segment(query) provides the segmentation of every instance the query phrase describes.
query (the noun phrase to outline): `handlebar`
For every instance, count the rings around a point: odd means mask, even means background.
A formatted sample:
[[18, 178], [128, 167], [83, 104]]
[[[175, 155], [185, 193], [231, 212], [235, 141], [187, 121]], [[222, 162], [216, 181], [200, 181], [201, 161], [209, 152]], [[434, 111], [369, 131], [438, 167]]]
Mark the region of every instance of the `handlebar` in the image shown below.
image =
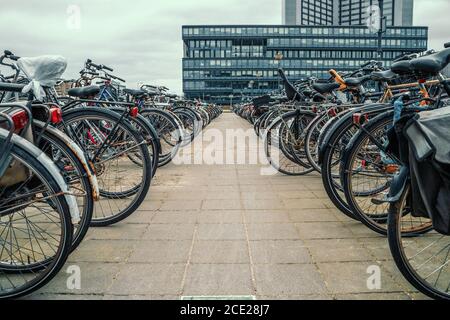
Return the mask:
[[102, 69], [107, 70], [111, 72], [115, 71], [111, 68], [104, 65], [101, 65]]
[[95, 68], [100, 71], [101, 70], [107, 70], [111, 72], [115, 71], [110, 67], [104, 65], [100, 65], [93, 63], [91, 59], [87, 59], [85, 64], [88, 69], [91, 66]]
[[105, 74], [106, 76], [112, 79], [118, 80], [118, 81], [126, 83], [125, 82], [127, 81], [119, 77], [106, 73]]

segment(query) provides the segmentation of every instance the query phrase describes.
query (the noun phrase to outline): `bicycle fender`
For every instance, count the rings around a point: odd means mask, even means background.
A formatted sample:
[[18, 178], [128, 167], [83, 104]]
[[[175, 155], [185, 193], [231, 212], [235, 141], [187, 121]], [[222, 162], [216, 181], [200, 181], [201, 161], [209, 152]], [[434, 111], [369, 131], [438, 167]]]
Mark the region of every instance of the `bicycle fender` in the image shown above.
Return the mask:
[[[30, 142], [21, 137], [17, 135], [13, 135], [11, 142], [18, 145], [29, 152], [32, 155], [39, 161], [40, 161], [53, 177], [64, 194], [64, 196], [69, 207], [72, 223], [73, 224], [78, 224], [80, 221], [80, 214], [77, 202], [75, 196], [69, 194], [68, 186], [67, 185], [60, 173], [59, 170], [54, 163], [45, 153]], [[0, 130], [0, 135], [3, 139], [4, 130]]]
[[[89, 163], [87, 159], [85, 154], [79, 146], [63, 132], [51, 126], [47, 126], [46, 130], [50, 132], [61, 140], [65, 142], [65, 143], [75, 155], [82, 164], [84, 169], [88, 176], [88, 179], [91, 185], [93, 194], [92, 194], [94, 201], [98, 201], [100, 198], [100, 194], [98, 182], [97, 178], [92, 167]], [[43, 129], [46, 124], [38, 120], [34, 120], [34, 124]]]

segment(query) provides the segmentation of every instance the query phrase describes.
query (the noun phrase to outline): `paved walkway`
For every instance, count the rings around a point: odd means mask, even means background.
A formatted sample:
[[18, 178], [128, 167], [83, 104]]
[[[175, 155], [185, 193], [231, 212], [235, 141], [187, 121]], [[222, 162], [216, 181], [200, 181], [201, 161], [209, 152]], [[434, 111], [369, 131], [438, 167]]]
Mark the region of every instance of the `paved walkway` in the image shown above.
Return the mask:
[[[80, 248], [71, 256], [67, 265], [51, 283], [30, 298], [35, 299], [179, 299], [183, 296], [254, 296], [258, 299], [424, 299], [405, 281], [392, 262], [386, 239], [378, 236], [360, 224], [350, 220], [336, 210], [327, 198], [317, 174], [302, 177], [272, 176], [260, 176], [260, 165], [176, 165], [172, 164], [158, 171], [149, 196], [140, 210], [125, 222], [109, 228], [91, 230]], [[241, 128], [248, 129], [250, 125], [233, 114], [224, 114], [209, 127], [220, 130]], [[368, 289], [368, 268], [379, 265], [381, 273], [381, 290]], [[81, 269], [81, 289], [68, 290], [67, 282], [69, 274], [65, 272], [75, 266]], [[237, 152], [254, 151], [254, 145], [236, 147]], [[218, 149], [224, 147], [216, 141]]]

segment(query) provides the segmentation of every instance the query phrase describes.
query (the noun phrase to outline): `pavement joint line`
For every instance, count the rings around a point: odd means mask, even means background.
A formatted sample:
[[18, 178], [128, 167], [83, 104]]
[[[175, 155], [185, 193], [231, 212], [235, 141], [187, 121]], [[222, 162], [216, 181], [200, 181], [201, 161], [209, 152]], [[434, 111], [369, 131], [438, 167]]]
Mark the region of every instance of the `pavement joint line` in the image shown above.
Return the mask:
[[[192, 240], [189, 251], [188, 258], [187, 262], [186, 262], [184, 271], [180, 287], [179, 295], [181, 296], [183, 293], [184, 292], [186, 283], [187, 275], [189, 268], [189, 266], [193, 263], [191, 263], [193, 251], [197, 235], [198, 231], [198, 220], [196, 224], [195, 225]], [[203, 204], [203, 199], [202, 202]]]
[[[314, 266], [323, 282], [327, 291], [327, 293], [332, 294], [332, 292], [326, 279], [324, 275], [320, 269], [309, 247], [306, 246], [305, 249], [306, 249]], [[301, 237], [300, 230], [299, 231], [295, 224], [294, 223], [294, 226], [296, 230], [300, 237]], [[335, 298], [333, 295], [333, 299]]]
[[[245, 209], [241, 210], [242, 220], [243, 224], [246, 238], [246, 243], [249, 257], [250, 267], [251, 277], [254, 296], [255, 295], [257, 294], [257, 285], [253, 259], [250, 243], [250, 239], [248, 231], [248, 226], [245, 213]], [[242, 192], [243, 192], [240, 181], [238, 181], [238, 187], [240, 198], [240, 203], [242, 208], [244, 208]]]

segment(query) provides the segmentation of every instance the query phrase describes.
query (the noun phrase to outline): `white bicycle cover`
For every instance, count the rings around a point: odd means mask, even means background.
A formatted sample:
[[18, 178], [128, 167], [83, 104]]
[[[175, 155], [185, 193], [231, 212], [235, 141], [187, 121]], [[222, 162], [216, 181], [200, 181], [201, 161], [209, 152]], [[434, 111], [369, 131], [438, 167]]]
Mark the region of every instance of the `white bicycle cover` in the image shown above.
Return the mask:
[[61, 77], [67, 67], [67, 61], [64, 57], [55, 55], [46, 55], [44, 56], [19, 58], [17, 65], [20, 69], [31, 82], [24, 88], [22, 92], [25, 93], [32, 91], [36, 99], [41, 101], [45, 94], [42, 87], [53, 87]]

